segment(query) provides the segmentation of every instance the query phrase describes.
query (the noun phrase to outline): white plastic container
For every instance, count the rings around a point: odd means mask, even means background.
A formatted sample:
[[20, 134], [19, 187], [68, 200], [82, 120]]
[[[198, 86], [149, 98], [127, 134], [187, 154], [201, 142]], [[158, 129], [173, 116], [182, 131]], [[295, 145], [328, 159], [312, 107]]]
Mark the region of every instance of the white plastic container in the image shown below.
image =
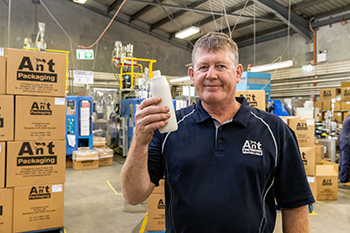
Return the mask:
[[161, 71], [157, 70], [152, 72], [154, 76], [151, 80], [150, 87], [152, 97], [154, 97], [158, 96], [162, 98], [162, 101], [157, 105], [160, 106], [168, 106], [170, 110], [169, 112], [170, 116], [168, 120], [168, 124], [158, 130], [162, 133], [165, 133], [175, 131], [178, 129], [177, 121], [176, 117], [172, 98], [169, 85], [167, 80], [166, 80], [165, 76], [161, 76]]

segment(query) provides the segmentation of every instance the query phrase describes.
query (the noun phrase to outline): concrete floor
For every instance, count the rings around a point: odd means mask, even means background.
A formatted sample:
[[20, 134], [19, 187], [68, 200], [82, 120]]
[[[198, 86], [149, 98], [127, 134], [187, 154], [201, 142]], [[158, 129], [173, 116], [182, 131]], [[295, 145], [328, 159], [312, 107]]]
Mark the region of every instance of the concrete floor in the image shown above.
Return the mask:
[[[147, 226], [145, 231], [141, 231], [144, 217], [147, 210], [147, 203], [137, 206], [131, 206], [127, 204], [121, 194], [120, 177], [121, 168], [124, 162], [123, 158], [115, 156], [113, 166], [105, 167], [101, 167], [98, 169], [77, 171], [67, 167], [66, 173], [65, 194], [65, 228], [67, 233], [94, 233], [98, 232], [109, 233], [132, 233], [147, 232]], [[314, 210], [317, 215], [310, 215], [310, 232], [325, 233], [350, 233], [350, 189], [339, 189], [339, 197], [337, 201], [318, 201], [314, 206]], [[281, 215], [278, 215], [274, 233], [282, 233], [281, 220]], [[115, 192], [110, 186], [114, 188]]]

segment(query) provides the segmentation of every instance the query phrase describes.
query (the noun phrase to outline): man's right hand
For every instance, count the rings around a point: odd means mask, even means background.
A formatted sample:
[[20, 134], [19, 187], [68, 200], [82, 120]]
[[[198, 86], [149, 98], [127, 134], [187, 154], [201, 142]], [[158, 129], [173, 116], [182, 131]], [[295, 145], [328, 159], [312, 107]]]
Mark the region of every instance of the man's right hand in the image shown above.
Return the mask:
[[133, 139], [137, 144], [141, 146], [145, 146], [149, 144], [153, 137], [153, 131], [167, 125], [169, 117], [170, 119], [169, 108], [166, 106], [154, 106], [161, 102], [161, 97], [151, 97], [153, 98], [148, 98], [142, 101], [140, 105], [137, 107], [135, 117], [135, 129]]

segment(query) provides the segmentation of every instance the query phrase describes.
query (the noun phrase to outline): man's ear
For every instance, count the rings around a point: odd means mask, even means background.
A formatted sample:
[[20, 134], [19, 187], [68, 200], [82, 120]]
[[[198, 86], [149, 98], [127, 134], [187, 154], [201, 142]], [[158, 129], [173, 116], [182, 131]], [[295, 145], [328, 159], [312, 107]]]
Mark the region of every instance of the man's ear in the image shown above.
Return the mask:
[[188, 74], [191, 80], [191, 83], [194, 84], [194, 72], [193, 67], [189, 67], [188, 72]]
[[237, 84], [240, 80], [243, 72], [243, 68], [241, 64], [239, 64], [236, 69], [236, 74], [237, 78], [236, 82]]

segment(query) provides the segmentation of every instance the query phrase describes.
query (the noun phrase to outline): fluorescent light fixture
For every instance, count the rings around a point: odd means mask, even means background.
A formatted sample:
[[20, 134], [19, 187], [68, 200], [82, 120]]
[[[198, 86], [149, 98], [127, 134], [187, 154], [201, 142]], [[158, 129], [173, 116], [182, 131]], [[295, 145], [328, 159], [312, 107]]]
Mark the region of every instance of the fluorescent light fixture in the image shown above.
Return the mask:
[[199, 32], [200, 32], [200, 28], [193, 26], [190, 27], [179, 32], [175, 34], [175, 37], [178, 38], [183, 39], [190, 36], [195, 34]]
[[251, 67], [251, 72], [259, 72], [271, 70], [283, 68], [289, 67], [293, 66], [293, 61], [291, 60], [287, 61], [286, 61], [274, 63], [259, 66]]
[[190, 81], [191, 80], [189, 76], [186, 76], [188, 77], [184, 77], [175, 79], [170, 79], [169, 81], [173, 83], [174, 82], [181, 82]]
[[73, 0], [73, 2], [83, 4], [85, 4], [87, 0]]

